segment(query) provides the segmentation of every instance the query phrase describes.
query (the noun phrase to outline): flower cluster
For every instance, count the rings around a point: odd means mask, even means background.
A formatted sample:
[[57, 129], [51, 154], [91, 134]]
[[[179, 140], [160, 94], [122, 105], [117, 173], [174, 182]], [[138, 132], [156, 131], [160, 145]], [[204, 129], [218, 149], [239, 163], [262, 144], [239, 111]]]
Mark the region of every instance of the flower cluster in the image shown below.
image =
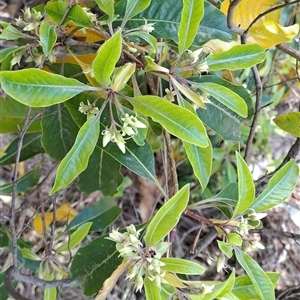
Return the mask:
[[140, 230], [136, 230], [135, 225], [131, 225], [126, 228], [127, 232], [121, 233], [117, 230], [113, 229], [109, 235], [109, 239], [116, 242], [116, 248], [120, 254], [120, 256], [124, 258], [125, 263], [130, 262], [126, 278], [134, 281], [136, 287], [136, 291], [141, 290], [143, 286], [144, 282], [144, 278], [146, 277], [150, 280], [155, 282], [158, 287], [161, 287], [161, 283], [167, 282], [164, 280], [165, 272], [160, 269], [165, 265], [160, 259], [169, 247], [169, 243], [161, 243], [155, 246], [148, 248], [143, 248], [143, 246], [139, 239]]
[[147, 126], [136, 118], [137, 117], [128, 114], [124, 114], [126, 115], [120, 119], [123, 121], [123, 125], [122, 125], [120, 130], [117, 130], [115, 126], [113, 124], [110, 128], [106, 128], [106, 129], [102, 131], [103, 139], [103, 147], [104, 147], [110, 142], [116, 143], [119, 148], [122, 152], [123, 153], [125, 153], [126, 149], [125, 148], [125, 140], [128, 135], [127, 139], [137, 134], [137, 128], [146, 128]]
[[193, 65], [193, 69], [196, 74], [207, 73], [209, 68], [206, 59], [201, 58], [200, 55], [202, 54], [203, 50], [203, 48], [200, 48], [194, 51], [193, 52], [189, 50], [188, 52], [191, 65]]
[[78, 110], [82, 113], [87, 115], [87, 119], [91, 118], [92, 117], [98, 113], [99, 111], [98, 107], [96, 107], [87, 100], [87, 104], [85, 104], [82, 102], [81, 102]]
[[35, 9], [30, 9], [28, 6], [23, 12], [23, 19], [20, 15], [20, 17], [16, 19], [16, 25], [22, 27], [24, 31], [29, 31], [34, 30], [38, 28], [40, 24], [40, 22], [43, 16], [42, 16], [41, 12], [36, 11]]

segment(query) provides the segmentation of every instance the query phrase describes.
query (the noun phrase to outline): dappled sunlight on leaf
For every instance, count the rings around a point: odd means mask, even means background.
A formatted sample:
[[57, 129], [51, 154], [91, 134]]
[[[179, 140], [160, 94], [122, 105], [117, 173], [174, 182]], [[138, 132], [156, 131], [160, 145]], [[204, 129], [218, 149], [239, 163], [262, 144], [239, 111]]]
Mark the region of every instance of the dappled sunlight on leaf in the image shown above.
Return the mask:
[[[266, 49], [288, 41], [295, 37], [299, 30], [299, 24], [295, 24], [291, 26], [285, 27], [281, 26], [279, 22], [281, 10], [277, 10], [264, 16], [257, 21], [250, 29], [248, 33], [248, 42], [253, 43], [259, 43], [262, 47]], [[240, 27], [246, 30], [254, 19], [262, 13], [266, 11], [278, 3], [278, 0], [264, 0], [255, 2], [248, 0], [244, 0], [235, 8], [234, 13], [233, 21], [235, 25]], [[221, 9], [226, 15], [228, 10], [229, 4], [229, 0], [225, 0], [221, 5]]]

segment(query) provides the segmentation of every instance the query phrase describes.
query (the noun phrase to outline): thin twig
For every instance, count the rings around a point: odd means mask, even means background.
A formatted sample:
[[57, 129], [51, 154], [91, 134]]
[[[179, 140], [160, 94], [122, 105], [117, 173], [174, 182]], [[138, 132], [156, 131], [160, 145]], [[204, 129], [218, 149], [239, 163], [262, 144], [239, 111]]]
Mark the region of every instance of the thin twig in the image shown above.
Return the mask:
[[234, 32], [241, 36], [243, 36], [245, 32], [244, 30], [239, 27], [240, 25], [239, 23], [238, 26], [235, 25], [233, 21], [234, 11], [235, 9], [241, 1], [242, 0], [231, 0], [228, 8], [227, 17], [227, 22], [228, 28], [232, 30]]
[[256, 88], [256, 96], [255, 109], [253, 117], [253, 120], [251, 125], [250, 130], [246, 144], [244, 157], [245, 161], [249, 161], [250, 152], [250, 148], [252, 144], [255, 133], [256, 127], [258, 122], [259, 114], [261, 109], [262, 89], [262, 83], [258, 70], [257, 66], [253, 66], [251, 69], [253, 74]]
[[12, 190], [11, 211], [10, 224], [10, 228], [12, 236], [12, 246], [13, 264], [16, 269], [17, 267], [17, 238], [15, 220], [15, 210], [17, 193], [18, 175], [18, 169], [23, 142], [23, 139], [28, 128], [35, 118], [30, 119], [31, 108], [28, 108], [22, 130], [20, 131], [17, 149], [16, 154], [15, 166], [13, 170], [13, 176], [12, 174], [13, 180]]
[[[289, 55], [293, 57], [298, 61], [300, 60], [300, 52], [293, 48], [285, 44], [280, 44], [276, 45], [277, 48]], [[297, 71], [297, 66], [296, 69]]]

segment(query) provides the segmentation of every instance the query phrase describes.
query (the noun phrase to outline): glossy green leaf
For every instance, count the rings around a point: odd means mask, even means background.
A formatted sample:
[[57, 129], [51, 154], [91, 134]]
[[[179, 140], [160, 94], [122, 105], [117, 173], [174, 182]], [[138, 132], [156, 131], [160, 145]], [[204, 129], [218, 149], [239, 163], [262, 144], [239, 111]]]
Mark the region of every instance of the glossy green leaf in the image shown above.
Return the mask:
[[80, 190], [85, 193], [88, 194], [96, 190], [101, 190], [103, 195], [114, 195], [117, 191], [118, 186], [122, 183], [123, 178], [120, 172], [120, 163], [102, 149], [96, 147], [89, 159], [88, 165], [86, 169], [79, 175], [79, 181], [77, 185]]
[[43, 49], [44, 54], [47, 56], [50, 54], [55, 44], [57, 39], [57, 35], [55, 29], [56, 27], [46, 22], [42, 22], [40, 26], [40, 32], [39, 30], [40, 38], [40, 43]]
[[146, 298], [148, 300], [162, 300], [161, 294], [160, 290], [158, 286], [154, 280], [152, 282], [147, 276], [144, 281], [144, 286]]
[[[155, 30], [151, 34], [157, 38], [164, 38], [171, 39], [178, 44], [178, 33], [183, 5], [182, 1], [174, 0], [152, 0], [148, 8], [126, 23], [126, 28], [136, 28], [144, 24], [145, 24], [145, 19], [150, 23], [154, 23]], [[202, 19], [193, 43], [195, 47], [202, 45], [212, 39], [219, 39], [225, 41], [233, 40], [234, 34], [228, 29], [226, 16], [218, 9], [213, 5], [207, 2], [204, 2], [204, 16]], [[119, 5], [117, 5], [115, 13], [124, 16], [125, 1], [121, 1]]]
[[158, 122], [168, 131], [172, 134], [190, 143], [200, 147], [204, 148], [208, 146], [208, 139], [206, 131], [204, 126], [200, 120], [191, 112], [184, 108], [180, 107], [165, 100], [159, 97], [149, 95], [151, 96], [144, 96], [136, 97], [130, 101], [136, 109], [143, 114], [151, 117], [154, 121]]
[[115, 221], [115, 219], [119, 216], [122, 211], [119, 207], [115, 206], [115, 202], [114, 198], [107, 197], [105, 198], [99, 199], [96, 203], [89, 207], [84, 208], [69, 224], [68, 227], [70, 231], [75, 229], [83, 224], [87, 222], [91, 222], [93, 223], [89, 231], [95, 231], [95, 230], [99, 231], [103, 230], [108, 226]]
[[210, 141], [208, 139], [209, 143], [209, 146], [202, 148], [196, 146], [187, 142], [183, 141], [183, 143], [187, 156], [192, 167], [195, 175], [199, 181], [201, 185], [201, 189], [203, 193], [209, 181], [211, 173], [212, 165], [212, 146]]
[[[81, 7], [81, 6], [76, 4], [72, 6], [67, 15], [62, 25], [66, 25], [67, 23], [72, 22], [76, 25], [81, 26], [86, 28], [90, 28], [94, 26], [86, 14]], [[56, 24], [60, 23], [68, 8], [69, 4], [66, 2], [48, 2], [45, 7], [45, 10], [47, 13], [53, 20]]]
[[22, 32], [17, 29], [9, 23], [5, 22], [0, 22], [0, 26], [1, 25], [3, 29], [1, 30], [0, 39], [3, 40], [16, 40], [23, 37], [23, 36]]
[[109, 155], [112, 156], [115, 160], [119, 161], [122, 165], [136, 174], [145, 178], [155, 183], [159, 187], [160, 185], [156, 177], [154, 166], [154, 158], [152, 150], [148, 143], [143, 146], [137, 146], [133, 141], [129, 140], [126, 144], [126, 151], [124, 155], [118, 148], [117, 145], [110, 143], [104, 148], [100, 147]]
[[[257, 292], [256, 291], [249, 276], [245, 275], [247, 276], [240, 276], [235, 279], [235, 283], [233, 288], [231, 292], [234, 295], [239, 299], [246, 298], [244, 299], [259, 300], [261, 299]], [[270, 279], [274, 287], [275, 288], [280, 277], [279, 273], [270, 272], [266, 272], [267, 277]]]
[[109, 16], [110, 20], [112, 20], [114, 15], [114, 0], [95, 0], [95, 1], [100, 9], [101, 10], [106, 14]]
[[47, 153], [53, 160], [58, 161], [62, 160], [66, 155], [72, 147], [76, 139], [77, 134], [79, 129], [76, 123], [75, 123], [66, 107], [62, 104], [57, 104], [59, 105], [54, 105], [46, 109], [41, 123], [42, 129], [42, 137], [41, 141], [43, 146]]
[[247, 254], [242, 251], [238, 248], [235, 248], [235, 256], [239, 263], [245, 271], [250, 278], [254, 286], [255, 290], [258, 294], [259, 295], [261, 300], [275, 300], [274, 286], [269, 278], [256, 261], [253, 259]]
[[21, 49], [23, 49], [23, 47], [20, 47], [15, 46], [8, 48], [4, 48], [0, 50], [0, 63], [9, 55], [14, 53]]
[[142, 11], [146, 9], [149, 5], [151, 1], [152, 0], [127, 0], [126, 2], [126, 6], [125, 13], [126, 19], [130, 19], [134, 16], [135, 16]]
[[75, 232], [72, 233], [68, 242], [60, 246], [56, 251], [58, 253], [65, 251], [68, 251], [73, 249], [82, 242], [83, 239], [85, 238], [89, 231], [93, 223], [91, 222], [87, 222], [83, 224], [78, 227]]
[[[26, 114], [28, 110], [28, 107], [20, 103], [8, 96], [6, 99], [0, 98], [0, 108], [1, 106], [0, 121], [1, 124], [0, 129], [0, 133], [19, 133], [24, 123]], [[27, 133], [32, 132], [40, 131], [40, 119], [36, 119], [28, 128]], [[31, 110], [30, 117], [33, 116], [41, 110], [36, 108]]]
[[233, 207], [235, 207], [238, 200], [238, 184], [236, 183], [229, 183], [229, 184], [225, 186], [223, 190], [213, 197], [211, 199], [216, 201], [217, 202], [217, 206], [227, 218], [231, 218], [233, 209]]
[[299, 138], [300, 138], [300, 112], [292, 112], [282, 115], [279, 116], [273, 119], [274, 123], [280, 128], [285, 131]]
[[239, 197], [235, 209], [233, 213], [233, 217], [243, 213], [250, 207], [253, 202], [255, 195], [255, 188], [251, 173], [246, 163], [238, 152], [236, 152], [237, 174], [238, 172], [238, 191]]
[[206, 104], [206, 110], [201, 109], [197, 109], [197, 113], [201, 120], [210, 128], [222, 137], [222, 139], [226, 140], [239, 141], [241, 138], [240, 128], [241, 126], [241, 118], [239, 117], [232, 111], [218, 101], [212, 97], [209, 98], [211, 102]]
[[[44, 153], [45, 151], [41, 144], [41, 134], [40, 132], [36, 132], [34, 133], [29, 133], [24, 135], [23, 142], [22, 150], [21, 152], [19, 161], [23, 161], [35, 155], [40, 153]], [[0, 158], [0, 164], [1, 166], [15, 163], [16, 155], [18, 147], [18, 144], [19, 138], [17, 138], [11, 143], [5, 151], [5, 155], [4, 156]]]
[[[39, 180], [40, 176], [38, 168], [28, 172], [25, 175], [19, 179], [18, 178], [17, 193], [24, 193], [29, 191], [34, 187], [36, 186]], [[1, 186], [0, 187], [0, 194], [5, 195], [10, 195], [12, 192], [13, 183], [8, 183]]]
[[92, 67], [96, 80], [103, 85], [109, 85], [111, 81], [111, 76], [115, 68], [115, 66], [120, 57], [122, 48], [122, 39], [121, 30], [118, 30], [115, 34], [102, 45], [99, 49], [95, 58], [93, 62]]
[[237, 94], [230, 89], [221, 85], [210, 82], [204, 82], [198, 85], [198, 87], [203, 91], [212, 96], [217, 100], [230, 109], [239, 115], [245, 118], [248, 114], [248, 111], [247, 106], [244, 100]]
[[4, 71], [0, 72], [0, 82], [3, 90], [10, 96], [19, 102], [28, 106], [37, 107], [46, 107], [54, 104], [61, 103], [82, 92], [93, 89], [91, 87], [87, 86], [72, 78], [67, 78], [60, 75], [53, 74], [37, 69], [23, 69], [25, 70], [11, 71]]
[[84, 294], [88, 296], [92, 296], [99, 291], [103, 284], [105, 279], [109, 277], [122, 261], [122, 259], [116, 249], [115, 243], [105, 238], [109, 235], [104, 235], [100, 237], [95, 239], [94, 239], [87, 245], [79, 249], [72, 261], [70, 272], [71, 274], [71, 278], [77, 280], [81, 283], [83, 290]]
[[163, 257], [159, 260], [164, 263], [166, 264], [161, 268], [165, 271], [182, 274], [191, 275], [199, 275], [204, 273], [205, 272], [205, 268], [198, 264], [188, 260], [170, 257]]
[[33, 260], [40, 261], [42, 260], [39, 256], [34, 253], [28, 248], [24, 247], [22, 250], [22, 253], [23, 257]]
[[217, 239], [218, 246], [221, 251], [230, 259], [232, 257], [233, 253], [233, 248], [231, 244], [229, 243], [218, 240]]
[[181, 14], [181, 18], [178, 33], [178, 45], [179, 53], [183, 53], [186, 50], [191, 46], [196, 35], [198, 31], [200, 22], [204, 14], [204, 0], [183, 0], [183, 8]]
[[64, 158], [58, 167], [54, 185], [50, 193], [53, 194], [60, 189], [65, 187], [69, 185], [81, 172], [85, 170], [88, 164], [89, 158], [95, 147], [98, 140], [99, 135], [100, 131], [100, 127], [99, 123], [98, 116], [96, 116], [89, 119], [80, 129], [77, 136], [75, 143], [71, 149], [68, 153]]
[[251, 206], [257, 213], [265, 211], [285, 201], [293, 191], [296, 184], [298, 180], [299, 174], [299, 168], [295, 160], [291, 160], [286, 164], [278, 171], [276, 173], [269, 181], [268, 185], [260, 195], [256, 198], [254, 202]]
[[224, 69], [231, 70], [235, 70], [248, 68], [260, 63], [265, 59], [266, 55], [265, 51], [260, 45], [256, 44], [248, 44], [246, 45], [238, 45], [233, 47], [229, 50], [220, 53], [212, 54], [207, 57], [207, 62], [209, 66], [209, 71], [216, 71]]
[[177, 224], [182, 213], [185, 209], [187, 205], [189, 198], [189, 189], [190, 187], [188, 183], [182, 188], [170, 199], [161, 207], [152, 219], [147, 227], [147, 231], [144, 237], [144, 241], [148, 247], [157, 243], [165, 237], [174, 227]]

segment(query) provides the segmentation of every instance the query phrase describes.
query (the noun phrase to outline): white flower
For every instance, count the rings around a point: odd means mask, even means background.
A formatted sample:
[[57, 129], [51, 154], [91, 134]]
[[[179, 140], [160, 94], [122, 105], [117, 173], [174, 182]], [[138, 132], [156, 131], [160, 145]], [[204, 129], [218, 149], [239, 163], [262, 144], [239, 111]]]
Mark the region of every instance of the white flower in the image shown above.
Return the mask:
[[252, 213], [248, 214], [248, 219], [252, 221], [258, 221], [267, 216], [267, 213], [257, 213], [252, 209], [251, 208], [251, 212]]
[[132, 136], [136, 134], [136, 133], [133, 129], [133, 128], [127, 125], [128, 126], [123, 126], [121, 130], [122, 132], [122, 136], [125, 136], [127, 134], [128, 136]]
[[154, 23], [149, 23], [148, 25], [146, 18], [145, 20], [145, 24], [143, 25], [141, 25], [139, 29], [142, 31], [149, 33], [153, 31], [154, 30], [156, 29], [152, 26], [156, 24]]
[[122, 126], [127, 127], [125, 126], [130, 125], [135, 128], [146, 128], [147, 126], [136, 118], [135, 116], [127, 114], [124, 115], [126, 116], [120, 119], [124, 122], [124, 125]]
[[204, 60], [198, 64], [197, 63], [194, 67], [194, 71], [199, 74], [203, 73], [207, 73], [209, 68], [208, 64], [207, 64], [206, 60]]
[[200, 48], [194, 51], [193, 52], [189, 51], [190, 52], [189, 55], [192, 64], [198, 61], [200, 55], [203, 51], [203, 48]]

